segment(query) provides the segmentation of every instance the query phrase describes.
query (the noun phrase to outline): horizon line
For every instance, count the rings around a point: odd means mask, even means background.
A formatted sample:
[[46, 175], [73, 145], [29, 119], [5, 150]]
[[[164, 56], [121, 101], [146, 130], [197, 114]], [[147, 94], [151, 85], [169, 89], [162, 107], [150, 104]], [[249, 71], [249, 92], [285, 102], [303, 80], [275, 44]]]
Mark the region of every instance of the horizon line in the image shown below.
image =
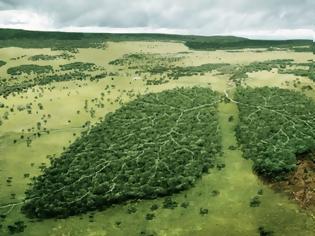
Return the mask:
[[[282, 37], [271, 37], [268, 35], [262, 36], [258, 36], [252, 37], [248, 35], [232, 34], [213, 34], [209, 35], [205, 34], [192, 34], [188, 32], [187, 33], [169, 32], [162, 32], [168, 29], [157, 29], [157, 31], [149, 31], [143, 30], [142, 32], [140, 28], [130, 28], [131, 30], [140, 29], [140, 31], [129, 31], [131, 32], [121, 30], [122, 28], [107, 28], [110, 30], [95, 30], [95, 31], [86, 28], [87, 27], [76, 27], [72, 29], [71, 28], [51, 29], [28, 29], [20, 27], [1, 27], [0, 25], [0, 30], [17, 30], [35, 32], [41, 32], [45, 33], [46, 32], [64, 33], [68, 33], [99, 34], [114, 34], [112, 35], [119, 34], [131, 34], [135, 35], [142, 34], [151, 35], [149, 34], [160, 35], [165, 35], [184, 36], [207, 37], [233, 37], [246, 39], [253, 40], [266, 40], [275, 41], [279, 40], [283, 41], [290, 40], [307, 40], [315, 42], [315, 33], [312, 38], [310, 37], [290, 37], [286, 38]], [[99, 29], [99, 27], [95, 27]]]

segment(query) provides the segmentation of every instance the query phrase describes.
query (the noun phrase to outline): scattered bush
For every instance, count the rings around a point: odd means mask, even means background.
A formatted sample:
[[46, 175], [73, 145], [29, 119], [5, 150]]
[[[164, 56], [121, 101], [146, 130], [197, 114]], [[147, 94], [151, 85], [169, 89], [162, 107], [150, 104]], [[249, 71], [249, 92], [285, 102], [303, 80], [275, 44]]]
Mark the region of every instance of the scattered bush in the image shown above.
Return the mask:
[[200, 213], [201, 215], [205, 215], [208, 214], [208, 209], [204, 208], [200, 208], [199, 214]]
[[22, 221], [17, 221], [12, 225], [8, 225], [7, 228], [8, 226], [8, 230], [10, 234], [14, 234], [24, 232], [24, 231], [26, 227], [25, 223]]
[[259, 207], [261, 203], [259, 196], [257, 196], [253, 197], [250, 201], [250, 205], [249, 203], [250, 207]]

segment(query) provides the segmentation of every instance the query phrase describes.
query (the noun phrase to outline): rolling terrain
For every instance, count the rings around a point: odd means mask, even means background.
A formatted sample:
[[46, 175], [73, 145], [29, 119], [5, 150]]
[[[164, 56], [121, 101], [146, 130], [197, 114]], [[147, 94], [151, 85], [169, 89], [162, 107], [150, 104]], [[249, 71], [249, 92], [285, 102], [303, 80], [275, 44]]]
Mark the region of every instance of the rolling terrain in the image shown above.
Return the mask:
[[280, 41], [250, 40], [245, 38], [217, 36], [212, 37], [150, 34], [95, 34], [25, 31], [0, 29], [0, 235], [230, 235], [315, 235], [315, 190], [308, 186], [313, 186], [315, 138], [315, 67], [312, 41], [304, 40]]

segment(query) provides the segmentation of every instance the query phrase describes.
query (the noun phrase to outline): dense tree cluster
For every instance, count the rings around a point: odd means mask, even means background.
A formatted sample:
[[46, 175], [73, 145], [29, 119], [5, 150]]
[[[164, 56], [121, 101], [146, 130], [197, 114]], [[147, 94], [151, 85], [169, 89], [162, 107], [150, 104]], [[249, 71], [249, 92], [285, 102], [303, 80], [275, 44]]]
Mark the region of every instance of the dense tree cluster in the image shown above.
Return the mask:
[[32, 48], [50, 48], [60, 50], [74, 51], [78, 48], [89, 48], [102, 47], [105, 37], [100, 34], [71, 33], [59, 32], [53, 32], [31, 31], [20, 30], [12, 29], [0, 29], [0, 47], [9, 47]]
[[313, 80], [314, 82], [315, 80], [315, 61], [312, 61], [309, 67], [309, 79]]
[[110, 65], [117, 65], [119, 66], [130, 65], [134, 63], [139, 61], [146, 60], [150, 59], [154, 54], [142, 54], [138, 53], [136, 54], [126, 54], [121, 58], [119, 58], [109, 62]]
[[265, 227], [260, 226], [258, 229], [259, 236], [273, 236], [274, 234], [274, 232], [270, 230], [266, 230]]
[[110, 73], [104, 72], [99, 74], [93, 75], [88, 74], [80, 72], [75, 71], [75, 72], [63, 74], [58, 74], [42, 76], [38, 77], [35, 79], [35, 83], [38, 85], [44, 85], [49, 84], [53, 82], [58, 82], [74, 80], [92, 80], [90, 81], [102, 79], [108, 77], [109, 74], [110, 76]]
[[215, 50], [220, 49], [224, 50], [233, 49], [256, 48], [275, 48], [290, 49], [295, 51], [310, 52], [315, 51], [312, 40], [252, 40], [244, 38], [232, 36], [203, 36], [159, 34], [121, 34], [99, 33], [77, 33], [30, 31], [11, 29], [0, 29], [0, 47], [11, 47], [34, 48], [56, 48], [59, 50], [70, 50], [78, 48], [87, 48], [104, 47], [104, 42], [113, 41], [168, 41], [185, 42], [186, 46], [193, 50]]
[[43, 66], [38, 65], [34, 64], [29, 64], [25, 65], [21, 65], [14, 67], [8, 68], [7, 73], [14, 76], [20, 75], [24, 73], [29, 75], [30, 74], [34, 73], [35, 74], [39, 74], [48, 73], [53, 71], [53, 67], [49, 65]]
[[209, 89], [195, 87], [190, 89], [181, 88], [143, 96], [123, 106], [114, 113], [108, 114], [104, 120], [78, 139], [58, 158], [52, 160], [51, 167], [44, 169], [43, 174], [36, 178], [31, 189], [26, 192], [26, 202], [22, 209], [27, 215], [41, 218], [58, 216], [62, 217], [100, 208], [119, 202], [131, 199], [152, 198], [164, 195], [169, 195], [192, 186], [201, 175], [214, 165], [215, 157], [221, 150], [221, 140], [217, 117], [216, 105], [222, 98]]
[[97, 69], [97, 66], [93, 63], [77, 62], [73, 62], [68, 64], [60, 65], [61, 70], [65, 71], [68, 70], [87, 71], [93, 71]]
[[0, 60], [0, 67], [4, 66], [6, 63], [5, 61]]
[[313, 101], [301, 93], [283, 89], [264, 87], [262, 88], [238, 88], [235, 99], [237, 101], [240, 112], [240, 122], [236, 131], [238, 140], [242, 147], [245, 157], [254, 160], [254, 170], [259, 174], [265, 177], [273, 179], [283, 178], [290, 172], [294, 170], [296, 165], [296, 155], [302, 153], [315, 149], [315, 105]]
[[12, 93], [15, 92], [21, 92], [26, 90], [31, 87], [35, 86], [34, 82], [30, 81], [25, 81], [11, 85], [8, 85], [0, 86], [0, 96], [6, 97]]
[[74, 55], [70, 54], [66, 52], [63, 53], [59, 55], [49, 55], [41, 54], [32, 56], [28, 58], [29, 60], [34, 61], [40, 61], [57, 60], [62, 59], [69, 60], [74, 58]]
[[312, 40], [252, 40], [244, 38], [235, 38], [231, 40], [209, 41], [186, 41], [185, 44], [188, 47], [193, 50], [221, 50], [234, 49], [255, 48], [278, 48], [291, 50], [301, 52], [312, 52]]
[[9, 225], [7, 226], [9, 234], [11, 234], [11, 235], [24, 232], [24, 231], [26, 227], [25, 223], [22, 221], [17, 221], [15, 222], [13, 223], [15, 224]]

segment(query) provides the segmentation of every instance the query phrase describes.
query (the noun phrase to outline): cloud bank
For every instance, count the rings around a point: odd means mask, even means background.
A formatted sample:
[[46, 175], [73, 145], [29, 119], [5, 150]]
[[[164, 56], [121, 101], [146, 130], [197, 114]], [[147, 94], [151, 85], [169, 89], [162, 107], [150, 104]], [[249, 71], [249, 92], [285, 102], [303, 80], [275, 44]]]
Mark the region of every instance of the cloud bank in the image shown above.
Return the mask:
[[37, 30], [51, 30], [93, 32], [131, 32], [135, 33], [142, 32], [207, 35], [235, 35], [253, 38], [307, 38], [312, 39], [315, 35], [315, 0], [235, 0], [231, 1], [213, 0], [139, 0], [65, 0], [61, 1], [49, 0], [0, 0], [0, 28], [15, 28]]

